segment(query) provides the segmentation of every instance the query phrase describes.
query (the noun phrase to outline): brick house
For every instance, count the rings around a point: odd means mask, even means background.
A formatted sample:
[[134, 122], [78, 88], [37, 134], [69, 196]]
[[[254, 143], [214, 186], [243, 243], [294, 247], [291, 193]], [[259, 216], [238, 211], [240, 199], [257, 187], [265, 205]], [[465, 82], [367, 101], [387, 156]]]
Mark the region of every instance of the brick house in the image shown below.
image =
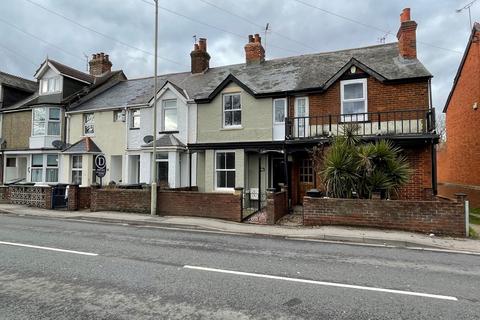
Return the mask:
[[450, 197], [454, 192], [463, 192], [469, 194], [469, 199], [474, 206], [480, 206], [480, 170], [479, 164], [480, 146], [476, 129], [480, 124], [480, 69], [480, 23], [475, 23], [473, 27], [462, 59], [454, 79], [453, 85], [443, 110], [446, 115], [446, 142], [441, 145], [438, 152], [438, 161], [439, 193]]

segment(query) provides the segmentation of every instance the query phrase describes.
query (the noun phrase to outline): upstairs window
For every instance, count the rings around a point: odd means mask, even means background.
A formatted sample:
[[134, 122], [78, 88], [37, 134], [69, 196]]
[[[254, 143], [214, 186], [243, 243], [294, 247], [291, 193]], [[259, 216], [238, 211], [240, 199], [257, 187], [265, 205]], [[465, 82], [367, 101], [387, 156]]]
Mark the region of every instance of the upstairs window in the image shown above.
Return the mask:
[[368, 116], [364, 113], [367, 113], [367, 79], [356, 79], [354, 80], [349, 80], [341, 81], [341, 105], [342, 121], [366, 121]]
[[113, 121], [116, 122], [124, 122], [125, 118], [125, 114], [123, 110], [115, 110], [113, 114]]
[[135, 110], [131, 110], [130, 115], [131, 113], [130, 124], [130, 129], [136, 129], [140, 128], [140, 110], [138, 109], [133, 109]]
[[83, 114], [83, 129], [84, 127], [83, 133], [85, 136], [94, 135], [95, 131], [94, 126], [94, 113], [87, 113]]
[[42, 108], [37, 108], [33, 109], [33, 121], [32, 132], [33, 136], [42, 136], [46, 135], [53, 136], [60, 136], [60, 121], [61, 112], [59, 108], [48, 108], [44, 107]]
[[176, 131], [177, 129], [177, 101], [174, 99], [170, 100], [164, 100], [163, 103], [163, 125], [164, 131]]
[[241, 93], [236, 93], [234, 94], [227, 94], [223, 95], [223, 109], [224, 127], [228, 128], [229, 127], [241, 127]]
[[57, 93], [61, 92], [61, 77], [52, 77], [54, 78], [49, 78], [40, 80], [40, 93], [43, 95], [48, 94]]

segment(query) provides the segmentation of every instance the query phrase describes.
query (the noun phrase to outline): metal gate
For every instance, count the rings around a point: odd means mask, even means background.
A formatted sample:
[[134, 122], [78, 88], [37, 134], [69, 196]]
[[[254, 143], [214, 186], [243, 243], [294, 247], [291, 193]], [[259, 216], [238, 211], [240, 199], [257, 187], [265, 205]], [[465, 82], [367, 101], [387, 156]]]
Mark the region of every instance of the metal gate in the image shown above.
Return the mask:
[[67, 185], [63, 185], [59, 184], [52, 187], [52, 207], [53, 209], [57, 209], [66, 208], [67, 206], [68, 201], [66, 197], [66, 191]]
[[251, 188], [244, 190], [243, 194], [242, 213], [243, 219], [247, 218], [253, 214], [258, 212], [262, 210], [262, 209], [266, 207], [266, 192], [260, 192], [258, 188]]

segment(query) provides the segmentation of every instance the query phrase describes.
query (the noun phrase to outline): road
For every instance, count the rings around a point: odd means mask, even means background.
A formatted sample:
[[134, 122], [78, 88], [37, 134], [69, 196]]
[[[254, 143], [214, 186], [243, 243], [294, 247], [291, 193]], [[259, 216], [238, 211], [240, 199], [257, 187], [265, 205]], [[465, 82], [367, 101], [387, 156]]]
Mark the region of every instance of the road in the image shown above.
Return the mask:
[[185, 230], [0, 215], [0, 319], [465, 319], [480, 319], [480, 256], [460, 254], [294, 240], [288, 239], [224, 234]]

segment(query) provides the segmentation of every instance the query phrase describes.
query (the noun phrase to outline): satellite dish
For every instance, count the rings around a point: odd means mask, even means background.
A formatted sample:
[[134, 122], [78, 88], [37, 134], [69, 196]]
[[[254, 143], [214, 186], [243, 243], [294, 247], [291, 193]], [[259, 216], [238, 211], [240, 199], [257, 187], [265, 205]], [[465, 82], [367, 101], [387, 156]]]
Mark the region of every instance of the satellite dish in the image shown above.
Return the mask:
[[147, 144], [153, 141], [153, 137], [152, 135], [148, 135], [144, 137], [143, 140], [146, 144]]
[[59, 140], [56, 140], [52, 142], [53, 147], [54, 147], [59, 150], [60, 150], [64, 149], [66, 145], [65, 144], [63, 141]]

